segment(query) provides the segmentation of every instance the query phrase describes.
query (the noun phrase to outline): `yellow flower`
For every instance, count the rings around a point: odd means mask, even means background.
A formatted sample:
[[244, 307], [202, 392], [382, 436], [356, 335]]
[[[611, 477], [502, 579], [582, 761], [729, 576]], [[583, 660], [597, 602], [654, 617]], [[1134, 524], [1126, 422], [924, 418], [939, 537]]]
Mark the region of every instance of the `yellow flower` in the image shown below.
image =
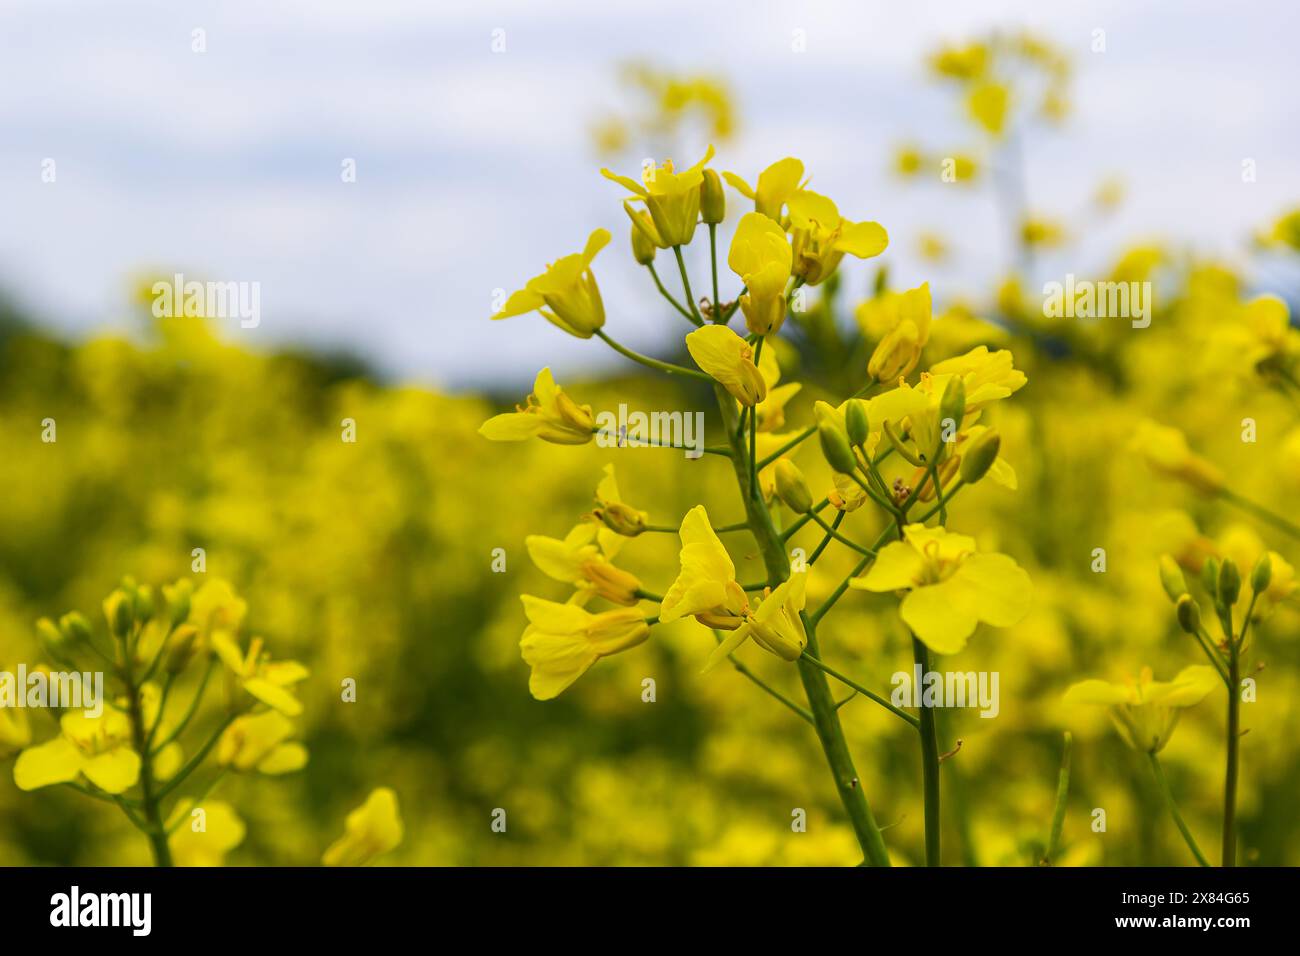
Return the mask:
[[583, 444], [592, 441], [595, 425], [590, 405], [580, 406], [567, 396], [554, 381], [549, 368], [544, 368], [537, 374], [533, 392], [528, 396], [525, 407], [516, 406], [517, 411], [494, 416], [480, 427], [479, 434], [493, 441], [522, 441], [534, 436], [555, 444]]
[[993, 136], [1000, 136], [1004, 129], [1009, 103], [1009, 91], [1005, 85], [995, 82], [986, 82], [974, 86], [968, 94], [966, 104], [971, 118]]
[[1153, 682], [1151, 668], [1143, 668], [1137, 680], [1118, 685], [1092, 678], [1069, 687], [1064, 699], [1067, 704], [1101, 705], [1109, 707], [1109, 713], [1121, 735], [1129, 745], [1140, 752], [1158, 753], [1168, 741], [1183, 709], [1197, 704], [1214, 689], [1219, 678], [1214, 668], [1204, 665], [1186, 667], [1170, 682]]
[[404, 829], [395, 792], [386, 786], [373, 790], [363, 805], [349, 813], [345, 822], [345, 833], [323, 853], [322, 865], [355, 867], [366, 865], [379, 856], [392, 850], [400, 844], [404, 835]]
[[740, 297], [740, 307], [746, 319], [746, 325], [751, 333], [765, 335], [777, 332], [784, 321], [786, 310], [785, 290], [792, 266], [792, 251], [780, 224], [762, 213], [753, 212], [743, 216], [733, 237], [728, 256], [728, 265], [745, 283], [747, 292]]
[[131, 744], [132, 730], [128, 714], [106, 703], [100, 717], [90, 717], [79, 711], [67, 711], [60, 719], [61, 735], [45, 743], [22, 751], [14, 765], [14, 780], [20, 790], [32, 790], [56, 784], [76, 781], [82, 777], [106, 793], [119, 794], [134, 786], [139, 776], [141, 761]]
[[788, 200], [802, 185], [804, 166], [801, 161], [792, 157], [787, 157], [773, 163], [759, 174], [755, 188], [751, 188], [744, 179], [734, 173], [726, 172], [722, 175], [729, 184], [744, 196], [754, 201], [756, 212], [779, 222], [782, 218], [782, 210]]
[[1053, 220], [1038, 216], [1026, 216], [1021, 222], [1021, 239], [1025, 246], [1036, 248], [1050, 248], [1062, 245], [1068, 239], [1068, 233], [1063, 225]]
[[731, 630], [742, 625], [750, 610], [747, 596], [735, 579], [734, 564], [712, 528], [707, 512], [703, 505], [697, 505], [684, 516], [679, 531], [682, 546], [680, 554], [681, 569], [679, 575], [667, 592], [661, 605], [660, 620], [666, 624], [690, 615], [707, 627]]
[[743, 405], [752, 406], [762, 401], [767, 395], [767, 384], [754, 362], [754, 349], [744, 339], [725, 325], [707, 325], [686, 335], [687, 348], [697, 365], [718, 382]]
[[[525, 538], [525, 545], [534, 564], [549, 577], [572, 585], [585, 596], [598, 595], [614, 603], [632, 607], [638, 602], [642, 584], [635, 576], [618, 568], [609, 559], [613, 556], [597, 544], [598, 529], [594, 523], [585, 521], [577, 525], [562, 539], [533, 534]], [[615, 547], [619, 537], [610, 535], [609, 546]]]
[[259, 637], [253, 638], [246, 654], [241, 651], [237, 642], [229, 635], [218, 633], [213, 636], [213, 649], [227, 668], [228, 686], [232, 692], [241, 689], [257, 700], [287, 716], [298, 716], [302, 711], [302, 705], [289, 688], [307, 677], [309, 673], [303, 665], [296, 661], [272, 662], [263, 651], [263, 640]]
[[747, 638], [752, 638], [759, 646], [786, 661], [798, 660], [808, 642], [800, 612], [805, 608], [806, 573], [796, 573], [774, 590], [769, 590], [755, 611], [747, 615], [744, 622], [715, 647], [704, 668], [705, 673], [711, 670], [733, 653]]
[[900, 605], [901, 616], [918, 638], [937, 653], [950, 654], [961, 651], [980, 620], [999, 628], [1016, 624], [1028, 610], [1033, 586], [1028, 575], [1010, 557], [996, 553], [976, 553], [974, 539], [913, 523], [904, 528], [904, 540], [890, 543], [881, 550], [867, 575], [851, 580], [851, 587], [878, 592], [908, 590]]
[[226, 854], [243, 842], [246, 834], [246, 826], [231, 805], [221, 800], [205, 800], [201, 806], [202, 818], [193, 817], [194, 802], [188, 799], [179, 803], [168, 822], [168, 828], [173, 831], [167, 840], [176, 866], [203, 867], [222, 866]]
[[[788, 432], [782, 433], [760, 431], [755, 437], [755, 450], [757, 459], [761, 461], [789, 443], [794, 435]], [[776, 494], [776, 465], [781, 460], [785, 460], [785, 455], [759, 470], [757, 477], [759, 489], [766, 501], [770, 502]], [[759, 408], [761, 416], [762, 404]]]
[[529, 686], [532, 696], [539, 700], [553, 699], [570, 686], [599, 659], [631, 648], [645, 641], [649, 635], [650, 628], [641, 612], [633, 607], [594, 614], [573, 603], [563, 604], [522, 594], [521, 598], [530, 623], [520, 641], [521, 655], [531, 669]]
[[626, 187], [636, 195], [632, 201], [644, 202], [650, 220], [642, 218], [625, 202], [625, 207], [634, 224], [645, 231], [646, 235], [657, 247], [664, 248], [688, 244], [692, 238], [698, 221], [704, 168], [715, 153], [711, 144], [700, 161], [682, 173], [675, 173], [671, 159], [659, 167], [648, 167], [643, 172], [643, 184], [605, 169], [601, 170], [603, 176]]
[[217, 762], [238, 772], [256, 772], [269, 775], [278, 775], [299, 770], [307, 763], [308, 755], [305, 747], [289, 739], [295, 730], [290, 720], [275, 709], [260, 713], [242, 716], [233, 721], [222, 734], [217, 747]]
[[1218, 468], [1208, 461], [1192, 452], [1183, 433], [1176, 428], [1160, 425], [1152, 420], [1143, 420], [1139, 424], [1131, 443], [1131, 447], [1141, 453], [1150, 467], [1157, 473], [1184, 481], [1202, 492], [1213, 494], [1224, 486], [1225, 480]]
[[929, 58], [929, 65], [936, 75], [944, 78], [968, 81], [982, 76], [985, 72], [990, 58], [987, 46], [979, 42], [973, 42], [965, 46], [944, 46]]
[[566, 332], [580, 338], [589, 338], [604, 325], [605, 315], [600, 292], [590, 265], [595, 256], [611, 239], [610, 233], [601, 227], [590, 234], [583, 252], [568, 255], [549, 265], [544, 273], [529, 280], [523, 289], [511, 294], [502, 309], [490, 317], [497, 321], [537, 310], [549, 321]]
[[965, 386], [966, 396], [966, 410], [968, 414], [978, 411], [992, 402], [1008, 397], [1023, 387], [1028, 382], [1024, 372], [1014, 368], [1012, 351], [1002, 349], [990, 352], [987, 346], [980, 345], [962, 355], [941, 361], [931, 366], [930, 373], [938, 381], [940, 377], [948, 375], [961, 375]]
[[864, 305], [871, 305], [870, 314], [863, 317], [859, 309], [860, 319], [866, 328], [881, 335], [868, 363], [868, 375], [876, 381], [889, 383], [907, 375], [914, 369], [929, 338], [932, 314], [932, 302], [928, 282], [902, 293], [887, 293]]
[[845, 253], [864, 259], [879, 255], [889, 245], [886, 230], [876, 222], [853, 222], [841, 217], [835, 204], [829, 198], [808, 190], [799, 190], [788, 201], [791, 224], [794, 274], [810, 285], [818, 285], [834, 272]]
[[648, 513], [632, 508], [622, 500], [617, 483], [613, 463], [604, 465], [604, 476], [598, 485], [596, 495], [598, 506], [592, 513], [593, 518], [618, 535], [633, 537], [642, 534], [648, 521]]

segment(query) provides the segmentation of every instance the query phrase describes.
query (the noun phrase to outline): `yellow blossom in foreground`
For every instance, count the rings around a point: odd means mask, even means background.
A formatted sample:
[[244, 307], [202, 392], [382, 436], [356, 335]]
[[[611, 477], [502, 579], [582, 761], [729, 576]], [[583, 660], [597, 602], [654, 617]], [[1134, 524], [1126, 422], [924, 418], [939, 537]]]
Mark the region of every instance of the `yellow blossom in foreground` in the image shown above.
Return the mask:
[[592, 441], [595, 424], [590, 405], [580, 406], [567, 396], [555, 382], [549, 368], [543, 368], [536, 377], [533, 392], [529, 395], [525, 406], [517, 408], [517, 412], [505, 413], [492, 417], [479, 428], [479, 434], [493, 441], [522, 441], [534, 436], [555, 444], [583, 444]]
[[595, 256], [611, 239], [610, 233], [601, 227], [591, 233], [583, 251], [563, 257], [547, 267], [545, 272], [529, 280], [523, 289], [511, 294], [502, 309], [490, 317], [498, 321], [537, 310], [549, 321], [561, 329], [579, 338], [589, 338], [604, 325], [605, 315], [600, 292], [590, 265]]
[[1013, 626], [1026, 614], [1031, 601], [1032, 581], [1011, 557], [996, 553], [977, 553], [973, 538], [913, 523], [904, 528], [904, 540], [891, 543], [882, 548], [867, 575], [850, 581], [851, 587], [878, 592], [908, 590], [899, 607], [903, 620], [922, 642], [939, 654], [960, 652], [980, 621], [999, 627]]
[[1161, 425], [1151, 420], [1143, 420], [1139, 424], [1131, 443], [1132, 448], [1142, 454], [1148, 465], [1157, 473], [1184, 481], [1200, 491], [1213, 494], [1223, 487], [1225, 482], [1222, 472], [1210, 462], [1192, 452], [1183, 433], [1175, 428]]
[[759, 174], [755, 187], [751, 188], [744, 179], [732, 172], [724, 172], [724, 177], [729, 184], [744, 196], [754, 201], [756, 212], [779, 222], [782, 218], [782, 210], [788, 200], [802, 186], [804, 166], [801, 161], [792, 157], [787, 157], [773, 163]]
[[806, 573], [796, 573], [765, 596], [755, 611], [746, 616], [745, 623], [731, 632], [713, 651], [704, 668], [705, 673], [712, 670], [738, 648], [747, 638], [751, 638], [762, 648], [787, 661], [798, 660], [807, 644], [807, 636], [800, 613], [805, 608]]
[[60, 719], [61, 735], [47, 742], [27, 749], [20, 753], [14, 767], [14, 783], [22, 790], [32, 790], [56, 784], [74, 782], [82, 777], [106, 793], [121, 794], [138, 782], [141, 765], [140, 757], [131, 747], [132, 732], [130, 719], [125, 712], [106, 704], [100, 717], [91, 717], [78, 710], [67, 711]]
[[961, 375], [965, 386], [967, 414], [977, 411], [994, 401], [1009, 397], [1027, 384], [1027, 378], [1024, 372], [1014, 368], [1012, 351], [1004, 349], [990, 351], [987, 346], [980, 345], [961, 355], [935, 363], [930, 369], [930, 374], [936, 378], [946, 375]]
[[289, 740], [294, 731], [293, 724], [283, 715], [274, 709], [257, 714], [241, 716], [231, 723], [222, 734], [217, 746], [217, 759], [220, 764], [239, 772], [256, 772], [269, 775], [278, 775], [299, 770], [307, 763], [308, 755], [306, 748], [299, 743]]
[[1183, 709], [1197, 704], [1213, 690], [1220, 680], [1214, 668], [1206, 665], [1185, 667], [1171, 682], [1153, 682], [1151, 668], [1144, 668], [1136, 681], [1114, 684], [1095, 679], [1086, 680], [1069, 687], [1064, 699], [1067, 704], [1099, 705], [1108, 707], [1110, 715], [1121, 735], [1130, 746], [1141, 752], [1155, 753], [1160, 751], [1168, 741]]
[[[176, 866], [214, 867], [223, 865], [225, 855], [242, 843], [246, 834], [246, 826], [230, 804], [220, 800], [205, 800], [200, 808], [195, 808], [192, 801], [187, 799], [178, 804], [169, 821], [169, 829], [175, 828], [167, 840]], [[194, 809], [202, 810], [201, 817], [194, 816]]]
[[606, 169], [600, 170], [603, 176], [626, 187], [635, 194], [635, 201], [643, 202], [649, 214], [649, 221], [637, 216], [629, 206], [625, 206], [635, 225], [645, 231], [647, 236], [657, 247], [664, 248], [688, 244], [692, 239], [699, 217], [703, 169], [715, 153], [711, 144], [700, 161], [682, 173], [675, 173], [671, 160], [658, 167], [649, 167], [644, 170], [641, 183]]
[[399, 845], [405, 835], [395, 792], [386, 786], [373, 790], [364, 804], [347, 815], [345, 823], [345, 833], [323, 853], [322, 863], [327, 866], [363, 866]]
[[641, 612], [633, 607], [594, 614], [573, 603], [563, 604], [522, 594], [521, 599], [530, 623], [520, 640], [521, 655], [531, 668], [529, 687], [532, 696], [539, 700], [553, 699], [585, 673], [598, 659], [640, 645], [649, 635], [649, 626]]
[[679, 531], [682, 546], [680, 554], [681, 569], [679, 575], [667, 592], [661, 606], [660, 620], [666, 624], [690, 615], [707, 627], [731, 630], [741, 626], [750, 610], [747, 596], [735, 579], [734, 563], [714, 531], [704, 505], [697, 505], [684, 516]]
[[746, 292], [738, 300], [749, 331], [754, 334], [765, 335], [777, 332], [783, 323], [786, 311], [785, 291], [792, 267], [792, 251], [781, 225], [766, 215], [757, 212], [745, 214], [737, 227], [728, 253], [728, 266], [745, 282]]
[[603, 550], [597, 542], [599, 528], [589, 520], [576, 525], [563, 540], [535, 534], [525, 538], [525, 545], [534, 564], [549, 577], [572, 585], [586, 597], [598, 595], [614, 603], [631, 606], [638, 602], [642, 583], [633, 575], [616, 567], [610, 559], [613, 555], [610, 549], [617, 548], [619, 537], [613, 534], [607, 540], [609, 548]]
[[788, 200], [793, 250], [793, 272], [811, 286], [821, 283], [833, 273], [845, 253], [861, 259], [871, 258], [883, 252], [888, 244], [888, 236], [884, 228], [875, 222], [853, 222], [841, 217], [834, 202], [827, 197], [808, 190], [799, 190]]
[[767, 395], [767, 383], [754, 362], [754, 350], [745, 339], [724, 325], [707, 325], [686, 335], [687, 349], [698, 366], [718, 382], [743, 405], [752, 406], [762, 401]]
[[252, 638], [247, 653], [242, 652], [235, 640], [227, 635], [219, 633], [213, 637], [213, 649], [227, 668], [228, 687], [232, 690], [241, 689], [257, 700], [288, 716], [298, 716], [302, 711], [302, 705], [289, 688], [309, 676], [308, 670], [300, 663], [292, 660], [272, 662], [263, 649], [263, 640], [259, 637]]

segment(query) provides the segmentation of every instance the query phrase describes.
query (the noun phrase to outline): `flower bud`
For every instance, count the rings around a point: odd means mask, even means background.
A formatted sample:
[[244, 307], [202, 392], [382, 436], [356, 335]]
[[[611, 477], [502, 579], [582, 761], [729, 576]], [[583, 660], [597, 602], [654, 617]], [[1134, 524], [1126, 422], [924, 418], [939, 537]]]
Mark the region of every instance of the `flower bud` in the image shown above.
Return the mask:
[[1202, 567], [1201, 574], [1201, 579], [1202, 585], [1209, 594], [1213, 595], [1217, 595], [1217, 585], [1219, 570], [1219, 562], [1217, 558], [1213, 557], [1208, 557]]
[[608, 528], [618, 534], [629, 537], [635, 537], [641, 534], [645, 529], [645, 514], [619, 502], [609, 502], [593, 510], [592, 514]]
[[139, 586], [134, 591], [132, 598], [132, 606], [135, 619], [141, 622], [146, 622], [152, 618], [155, 609], [152, 589], [147, 586]]
[[172, 627], [177, 627], [187, 619], [190, 610], [193, 587], [190, 581], [181, 578], [172, 586], [163, 585], [163, 592], [169, 608], [169, 619]]
[[1000, 434], [995, 430], [990, 428], [969, 441], [961, 456], [960, 469], [961, 480], [966, 484], [974, 484], [982, 479], [997, 459], [1000, 448]]
[[818, 427], [819, 440], [824, 457], [835, 471], [845, 474], [852, 474], [856, 471], [857, 463], [852, 451], [847, 434], [832, 410], [827, 406], [818, 408], [817, 414], [819, 422]]
[[1201, 618], [1199, 606], [1189, 594], [1183, 593], [1176, 602], [1176, 614], [1179, 625], [1186, 633], [1195, 635], [1199, 633], [1201, 625]]
[[1261, 594], [1267, 590], [1271, 582], [1272, 572], [1272, 562], [1268, 552], [1263, 552], [1253, 567], [1251, 577], [1251, 583], [1252, 591], [1256, 594]]
[[1225, 608], [1231, 608], [1236, 604], [1240, 595], [1241, 581], [1238, 569], [1234, 561], [1226, 557], [1220, 565], [1217, 584], [1217, 595], [1219, 600]]
[[1173, 557], [1167, 554], [1162, 554], [1159, 560], [1159, 572], [1162, 585], [1166, 593], [1171, 601], [1177, 603], [1183, 595], [1189, 592], [1181, 569]]
[[725, 195], [721, 180], [717, 172], [710, 168], [703, 170], [703, 177], [700, 188], [701, 192], [700, 209], [703, 222], [707, 224], [717, 224], [722, 222], [725, 217]]
[[775, 464], [775, 482], [777, 494], [784, 503], [798, 514], [805, 514], [811, 510], [812, 498], [804, 477], [799, 468], [790, 460], [782, 458]]
[[63, 664], [72, 664], [68, 647], [68, 640], [64, 633], [48, 618], [43, 617], [37, 621], [36, 625], [38, 640], [43, 651], [50, 659]]
[[116, 638], [124, 638], [128, 633], [132, 625], [132, 598], [124, 589], [117, 588], [103, 601], [103, 608], [110, 632]]
[[648, 265], [652, 263], [656, 254], [656, 246], [647, 235], [645, 231], [634, 222], [631, 229], [631, 247], [636, 262], [642, 265]]
[[869, 433], [869, 425], [865, 403], [859, 399], [850, 399], [846, 406], [845, 417], [847, 433], [851, 445], [861, 447], [866, 444]]
[[89, 622], [80, 612], [74, 611], [65, 614], [59, 620], [59, 628], [70, 645], [76, 645], [89, 642], [91, 638], [91, 630]]

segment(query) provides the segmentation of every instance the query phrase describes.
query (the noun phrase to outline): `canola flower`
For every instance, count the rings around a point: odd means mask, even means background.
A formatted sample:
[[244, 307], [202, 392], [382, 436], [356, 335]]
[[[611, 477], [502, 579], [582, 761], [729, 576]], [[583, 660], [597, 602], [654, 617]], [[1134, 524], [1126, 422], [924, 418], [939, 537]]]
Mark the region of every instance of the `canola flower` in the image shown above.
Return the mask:
[[[732, 463], [745, 521], [716, 527], [705, 502], [693, 503], [676, 527], [650, 525], [647, 512], [625, 504], [610, 466], [597, 488], [597, 508], [563, 538], [528, 535], [527, 551], [543, 574], [572, 588], [564, 603], [526, 594], [521, 597], [528, 622], [520, 642], [532, 696], [547, 701], [567, 691], [603, 657], [634, 651], [662, 626], [700, 626], [717, 639], [701, 660], [705, 674], [726, 663], [815, 727], [831, 777], [866, 863], [888, 866], [889, 852], [855, 772], [830, 685], [831, 678], [890, 711], [918, 733], [924, 767], [925, 862], [940, 864], [939, 736], [932, 706], [920, 701], [913, 715], [822, 660], [816, 629], [847, 590], [906, 591], [900, 606], [915, 662], [928, 667], [928, 652], [956, 653], [982, 621], [998, 627], [1015, 626], [1033, 600], [1029, 577], [1009, 555], [976, 552], [973, 539], [945, 531], [948, 509], [959, 490], [992, 475], [1014, 489], [1015, 473], [1000, 457], [1001, 435], [978, 420], [988, 406], [1011, 396], [1027, 382], [1006, 351], [977, 347], [932, 366], [915, 384], [907, 382], [930, 343], [933, 307], [928, 283], [902, 294], [880, 294], [865, 323], [875, 340], [874, 352], [851, 372], [858, 391], [838, 406], [814, 401], [817, 425], [787, 431], [805, 383], [782, 380], [781, 337], [791, 321], [793, 291], [803, 286], [824, 288], [833, 296], [843, 258], [871, 259], [885, 250], [889, 238], [881, 224], [846, 219], [831, 198], [808, 190], [803, 162], [788, 156], [771, 164], [753, 181], [728, 171], [725, 180], [754, 206], [735, 225], [725, 262], [743, 286], [729, 302], [719, 290], [717, 228], [726, 218], [711, 147], [700, 162], [679, 174], [671, 162], [646, 167], [641, 182], [601, 170], [634, 194], [623, 205], [633, 224], [632, 257], [650, 272], [656, 292], [694, 326], [681, 341], [701, 373], [634, 353], [600, 332], [599, 337], [625, 357], [657, 371], [700, 378], [713, 384], [724, 443], [709, 449]], [[650, 532], [675, 530], [680, 540], [679, 573], [661, 594], [612, 562], [621, 545]], [[539, 379], [537, 403], [489, 421], [480, 431], [488, 438], [528, 437], [557, 420], [576, 441], [590, 429], [586, 418], [558, 408], [549, 383]], [[737, 657], [750, 643], [796, 671], [808, 704], [798, 704], [754, 674]], [[708, 226], [711, 295], [696, 302], [682, 247], [691, 243], [701, 222]], [[816, 503], [795, 457], [814, 434], [834, 477], [834, 487]], [[767, 579], [743, 584], [723, 533], [744, 530], [757, 544]], [[823, 600], [813, 609], [807, 604], [823, 553], [840, 548], [857, 563], [841, 583], [819, 585]], [[887, 524], [875, 544], [862, 543], [842, 522], [871, 503]], [[668, 291], [653, 268], [654, 249], [674, 249], [685, 304]], [[823, 540], [800, 567], [793, 567], [786, 541], [807, 523], [820, 530]], [[786, 507], [797, 517], [784, 532], [782, 510]], [[744, 335], [730, 326], [737, 312], [744, 318]], [[641, 611], [642, 601], [658, 603], [657, 614]], [[820, 514], [829, 506], [835, 513], [833, 524]]]
[[[308, 759], [305, 747], [289, 740], [302, 705], [289, 689], [307, 677], [307, 670], [294, 661], [270, 662], [259, 637], [242, 652], [238, 635], [248, 608], [226, 581], [212, 579], [196, 590], [187, 579], [162, 588], [159, 602], [153, 589], [128, 578], [103, 601], [107, 635], [97, 637], [87, 619], [74, 612], [63, 616], [57, 625], [46, 618], [37, 623], [42, 645], [64, 665], [93, 659], [114, 684], [114, 698], [94, 710], [64, 709], [56, 736], [36, 744], [29, 729], [8, 736], [19, 748], [13, 768], [14, 783], [24, 792], [64, 785], [96, 800], [115, 805], [148, 840], [156, 865], [217, 865], [244, 839], [245, 825], [229, 804], [205, 799], [227, 769], [277, 775], [301, 769]], [[212, 720], [196, 722], [212, 670], [219, 662], [227, 674], [227, 696]], [[175, 698], [179, 679], [202, 658], [206, 668], [187, 705]], [[184, 794], [180, 788], [195, 784], [197, 770], [215, 765], [206, 783]], [[204, 736], [192, 732], [207, 723]]]

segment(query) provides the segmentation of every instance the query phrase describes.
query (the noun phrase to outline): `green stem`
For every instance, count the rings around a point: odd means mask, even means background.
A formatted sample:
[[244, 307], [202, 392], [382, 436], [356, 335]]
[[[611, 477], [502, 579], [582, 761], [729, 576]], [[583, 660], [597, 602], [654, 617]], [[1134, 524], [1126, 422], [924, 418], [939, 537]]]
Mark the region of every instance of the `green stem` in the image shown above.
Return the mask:
[[660, 294], [684, 317], [694, 325], [698, 326], [702, 324], [669, 293], [662, 283], [654, 267], [652, 262], [647, 264], [648, 269]]
[[865, 696], [905, 721], [915, 728], [919, 729], [920, 725], [918, 718], [895, 706], [891, 702], [854, 681], [805, 651], [803, 657], [816, 667], [852, 689], [857, 693]]
[[1050, 865], [1059, 849], [1069, 790], [1072, 743], [1072, 735], [1067, 730], [1064, 735], [1064, 743], [1058, 778], [1058, 784], [1055, 803], [1042, 865]]
[[[810, 511], [812, 518], [825, 532], [828, 538], [832, 538], [847, 547], [862, 555], [874, 557], [875, 552], [843, 536], [837, 530], [843, 519], [845, 513], [838, 510], [833, 525], [829, 525], [820, 516]], [[818, 554], [825, 547], [825, 541], [818, 550]]]
[[1225, 772], [1223, 833], [1222, 838], [1222, 867], [1236, 867], [1236, 808], [1239, 765], [1240, 725], [1240, 644], [1229, 636], [1229, 661], [1228, 665], [1229, 683], [1228, 693], [1227, 752]]
[[685, 376], [712, 382], [711, 377], [704, 372], [687, 368], [658, 360], [638, 353], [622, 345], [614, 340], [601, 329], [597, 329], [594, 334], [601, 339], [613, 349], [626, 357], [647, 367], [673, 375]]
[[622, 443], [623, 447], [650, 447], [693, 452], [697, 450], [704, 454], [712, 454], [724, 457], [731, 457], [731, 448], [720, 446], [705, 446], [698, 449], [687, 446], [655, 442], [635, 436], [621, 435], [611, 432], [607, 429], [593, 428], [592, 433], [595, 435], [612, 438]]
[[[941, 866], [940, 842], [941, 830], [940, 807], [939, 754], [934, 709], [924, 704], [924, 696], [918, 687], [917, 692], [922, 758], [924, 801], [925, 854], [927, 867]], [[920, 666], [922, 676], [929, 672], [930, 666], [927, 646], [913, 635], [912, 639], [915, 662]]]
[[[744, 676], [769, 695], [784, 705], [808, 723], [813, 724], [813, 716], [810, 712], [768, 684], [756, 675], [744, 664], [738, 660], [732, 654], [727, 657], [735, 670]], [[724, 638], [714, 629], [715, 639], [720, 643]]]
[[837, 533], [835, 529], [841, 524], [844, 516], [844, 512], [837, 512], [833, 525], [827, 525], [823, 520], [818, 517], [816, 519], [826, 532], [821, 542], [817, 547], [809, 558], [807, 563], [810, 567], [815, 564], [827, 547]]
[[688, 306], [692, 314], [700, 325], [704, 324], [703, 319], [699, 312], [691, 289], [687, 270], [680, 246], [674, 246], [673, 249], [679, 269]]
[[174, 777], [168, 781], [158, 794], [159, 799], [164, 798], [182, 784], [185, 780], [202, 762], [221, 737], [225, 730], [235, 718], [235, 714], [228, 714], [222, 721], [206, 742]]
[[184, 731], [200, 705], [204, 692], [216, 665], [216, 657], [210, 657], [197, 689], [181, 721], [153, 748], [153, 753], [156, 754], [180, 736]]
[[[150, 843], [155, 865], [159, 867], [172, 867], [172, 859], [166, 831], [161, 816], [160, 803], [163, 793], [155, 791], [153, 760], [148, 743], [152, 738], [152, 728], [146, 730], [142, 704], [141, 685], [136, 683], [130, 656], [127, 652], [123, 670], [127, 693], [133, 747], [140, 759], [139, 781], [141, 789], [140, 807], [144, 825], [142, 829]], [[123, 802], [123, 809], [139, 828], [140, 822]], [[161, 711], [156, 718], [161, 717]]]
[[[873, 816], [857, 776], [826, 675], [801, 657], [797, 664], [816, 732], [842, 804], [848, 816], [866, 861], [875, 866], [888, 866], [890, 861], [880, 830]], [[791, 572], [782, 541], [773, 524], [768, 510], [751, 496], [742, 494], [748, 518], [770, 578], [779, 581], [786, 580]], [[726, 433], [731, 434], [735, 424], [735, 406], [729, 394], [719, 385], [715, 390]], [[733, 466], [742, 490], [747, 477], [739, 449], [734, 448]], [[805, 619], [808, 650], [814, 657], [818, 655], [815, 627]]]
[[1204, 867], [1210, 867], [1209, 863], [1199, 848], [1194, 838], [1182, 817], [1177, 807], [1169, 784], [1156, 754], [1152, 751], [1148, 756], [1164, 802], [1187, 845], [1200, 865]]

